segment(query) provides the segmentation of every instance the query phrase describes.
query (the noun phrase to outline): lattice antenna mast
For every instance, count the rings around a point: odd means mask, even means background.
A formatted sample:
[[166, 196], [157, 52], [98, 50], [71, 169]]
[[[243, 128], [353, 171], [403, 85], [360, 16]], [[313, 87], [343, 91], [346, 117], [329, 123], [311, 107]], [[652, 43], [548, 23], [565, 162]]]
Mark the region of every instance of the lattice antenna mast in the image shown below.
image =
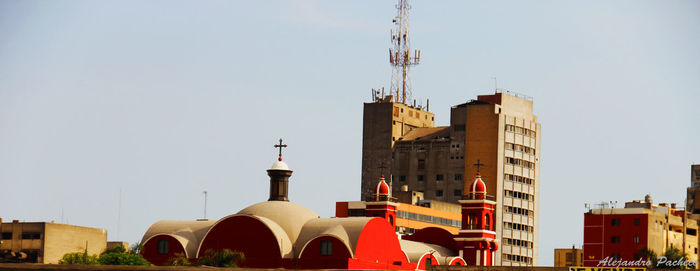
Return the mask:
[[409, 11], [411, 7], [407, 0], [400, 0], [396, 6], [398, 14], [393, 20], [395, 27], [391, 32], [391, 40], [394, 48], [389, 50], [390, 62], [393, 67], [391, 92], [396, 94], [395, 101], [406, 104], [406, 101], [412, 99], [412, 92], [409, 77], [410, 66], [419, 64], [421, 54], [420, 50], [415, 50], [412, 56], [411, 54], [409, 32]]

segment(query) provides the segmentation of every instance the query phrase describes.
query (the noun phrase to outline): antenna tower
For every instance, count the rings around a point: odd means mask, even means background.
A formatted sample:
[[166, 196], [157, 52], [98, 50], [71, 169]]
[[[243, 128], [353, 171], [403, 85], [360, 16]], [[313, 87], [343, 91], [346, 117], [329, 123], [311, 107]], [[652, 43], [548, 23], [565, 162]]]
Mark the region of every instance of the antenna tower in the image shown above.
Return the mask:
[[421, 54], [420, 50], [415, 50], [413, 55], [411, 55], [409, 32], [409, 11], [411, 7], [407, 0], [400, 0], [396, 7], [398, 12], [397, 16], [392, 20], [396, 27], [391, 30], [391, 42], [395, 48], [389, 50], [390, 62], [393, 67], [391, 93], [396, 93], [395, 101], [405, 104], [407, 100], [412, 100], [412, 95], [411, 86], [409, 78], [409, 71], [411, 66], [419, 64]]

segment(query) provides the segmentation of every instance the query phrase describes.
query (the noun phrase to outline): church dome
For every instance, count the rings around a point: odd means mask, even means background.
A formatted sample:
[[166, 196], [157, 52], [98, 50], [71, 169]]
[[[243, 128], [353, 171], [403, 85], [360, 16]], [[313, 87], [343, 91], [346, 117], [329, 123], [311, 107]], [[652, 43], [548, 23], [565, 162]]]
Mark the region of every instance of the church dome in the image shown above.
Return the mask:
[[271, 220], [278, 224], [287, 234], [289, 237], [291, 242], [294, 243], [302, 228], [305, 223], [312, 219], [318, 218], [319, 216], [311, 210], [298, 204], [286, 201], [268, 201], [255, 204], [245, 208], [237, 213], [243, 215], [252, 215], [266, 218]]
[[470, 192], [473, 194], [485, 194], [486, 192], [486, 186], [484, 182], [482, 181], [480, 173], [477, 173], [476, 177], [474, 181], [470, 186]]
[[382, 176], [378, 184], [377, 185], [376, 190], [376, 194], [379, 195], [389, 195], [390, 191], [388, 184], [386, 183], [384, 178], [382, 174]]
[[271, 167], [270, 170], [289, 170], [289, 168], [286, 163], [282, 162], [280, 158], [279, 161], [275, 162]]

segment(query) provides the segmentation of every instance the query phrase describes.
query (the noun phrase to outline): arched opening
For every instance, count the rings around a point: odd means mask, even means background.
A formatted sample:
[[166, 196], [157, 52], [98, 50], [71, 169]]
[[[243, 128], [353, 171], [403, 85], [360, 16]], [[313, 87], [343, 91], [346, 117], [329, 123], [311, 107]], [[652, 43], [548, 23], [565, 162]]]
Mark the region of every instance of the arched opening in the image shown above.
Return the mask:
[[485, 214], [484, 225], [484, 229], [489, 230], [491, 230], [490, 223], [490, 218], [489, 214]]
[[148, 239], [143, 245], [143, 249], [142, 256], [151, 263], [155, 265], [165, 265], [170, 259], [175, 257], [175, 255], [180, 253], [187, 256], [184, 248], [180, 242], [174, 237], [169, 235], [162, 234], [160, 235], [156, 235]]
[[477, 229], [478, 225], [478, 220], [476, 214], [472, 213], [471, 212], [468, 216], [468, 229]]
[[348, 259], [352, 258], [351, 254], [346, 244], [336, 237], [327, 235], [318, 237], [308, 242], [302, 250], [299, 262], [299, 267], [305, 269], [348, 269]]
[[266, 268], [277, 268], [282, 267], [282, 258], [279, 244], [277, 238], [266, 224], [259, 220], [253, 217], [240, 215], [241, 216], [232, 216], [221, 220], [211, 228], [202, 242], [199, 249], [198, 256], [202, 256], [209, 249], [220, 251], [224, 249], [243, 252], [245, 256], [245, 261], [241, 263], [241, 267]]

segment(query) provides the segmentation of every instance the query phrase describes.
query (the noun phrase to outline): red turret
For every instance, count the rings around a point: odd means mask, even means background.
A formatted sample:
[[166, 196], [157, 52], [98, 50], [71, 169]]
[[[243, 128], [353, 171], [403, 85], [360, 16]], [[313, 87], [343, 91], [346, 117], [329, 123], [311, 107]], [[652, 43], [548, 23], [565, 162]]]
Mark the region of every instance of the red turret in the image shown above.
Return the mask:
[[391, 190], [389, 186], [385, 181], [384, 175], [381, 176], [375, 190], [375, 202], [366, 202], [366, 208], [365, 212], [367, 217], [382, 217], [386, 219], [392, 226], [396, 227], [396, 221], [395, 221], [398, 204], [394, 202], [391, 202]]
[[467, 265], [486, 266], [491, 266], [494, 262], [494, 253], [498, 248], [496, 241], [494, 210], [497, 202], [487, 198], [486, 187], [478, 171], [474, 181], [469, 187], [469, 193], [465, 195], [464, 199], [459, 201], [462, 206], [462, 226], [458, 234], [455, 238], [460, 248], [462, 257], [467, 260]]

